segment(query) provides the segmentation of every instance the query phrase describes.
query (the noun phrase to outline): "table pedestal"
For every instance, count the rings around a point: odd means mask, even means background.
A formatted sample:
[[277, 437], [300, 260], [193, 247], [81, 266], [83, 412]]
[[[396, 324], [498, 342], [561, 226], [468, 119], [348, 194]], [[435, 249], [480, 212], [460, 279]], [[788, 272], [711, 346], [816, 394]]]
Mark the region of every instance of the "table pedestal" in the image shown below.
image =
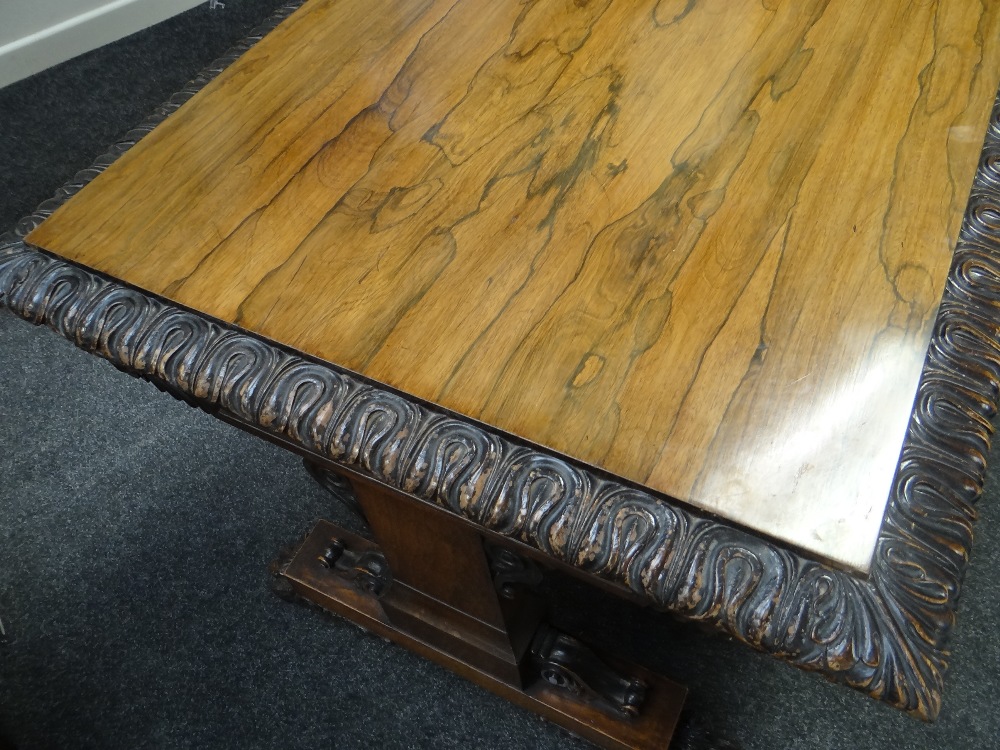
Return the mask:
[[[595, 652], [576, 639], [545, 624], [541, 599], [529, 587], [541, 574], [533, 564], [508, 549], [487, 544], [475, 530], [439, 510], [375, 484], [352, 478], [350, 499], [366, 518], [376, 541], [369, 541], [326, 521], [318, 521], [290, 560], [280, 563], [276, 571], [278, 593], [300, 597], [403, 646], [607, 749], [666, 747], [676, 726], [687, 689], [638, 666]], [[337, 476], [313, 467], [312, 473], [342, 498], [349, 485]]]

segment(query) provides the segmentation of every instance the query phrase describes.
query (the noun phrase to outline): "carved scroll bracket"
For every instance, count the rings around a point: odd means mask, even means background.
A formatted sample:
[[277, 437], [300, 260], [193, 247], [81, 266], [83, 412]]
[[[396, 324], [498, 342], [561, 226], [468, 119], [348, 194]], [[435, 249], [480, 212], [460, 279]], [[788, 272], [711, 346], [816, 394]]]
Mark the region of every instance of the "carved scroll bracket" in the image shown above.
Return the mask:
[[509, 600], [515, 598], [519, 587], [535, 590], [542, 584], [543, 574], [541, 568], [534, 562], [504, 547], [496, 545], [486, 545], [486, 550], [495, 587], [499, 596]]
[[359, 519], [366, 523], [365, 517], [353, 488], [348, 480], [339, 474], [325, 469], [308, 459], [303, 459], [303, 464], [312, 478], [344, 507]]
[[543, 623], [537, 632], [531, 646], [531, 655], [543, 679], [549, 683], [567, 691], [582, 701], [596, 704], [628, 717], [635, 717], [639, 715], [646, 697], [647, 686], [644, 681], [624, 675], [611, 667], [580, 641]]
[[349, 548], [345, 542], [338, 538], [333, 538], [317, 560], [320, 564], [332, 572], [352, 582], [359, 591], [379, 598], [388, 589], [392, 579], [389, 567], [385, 557], [380, 552], [372, 550], [356, 551]]

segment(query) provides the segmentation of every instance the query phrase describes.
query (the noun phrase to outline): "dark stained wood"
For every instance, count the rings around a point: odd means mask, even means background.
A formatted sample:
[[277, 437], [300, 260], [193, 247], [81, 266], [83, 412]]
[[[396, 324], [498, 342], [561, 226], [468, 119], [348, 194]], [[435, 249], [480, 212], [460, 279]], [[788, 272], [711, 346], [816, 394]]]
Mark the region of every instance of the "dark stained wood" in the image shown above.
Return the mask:
[[480, 537], [455, 519], [410, 501], [399, 501], [399, 493], [355, 478], [351, 483], [355, 488], [366, 519], [387, 556], [393, 569], [399, 571], [395, 581], [421, 587], [425, 593], [443, 603], [452, 604], [484, 623], [496, 628], [503, 628], [503, 616], [492, 588], [492, 580]]
[[[386, 488], [357, 479], [352, 479], [359, 504], [393, 572], [393, 583], [381, 600], [382, 607], [390, 621], [427, 642], [450, 652], [515, 684], [520, 684], [520, 665], [525, 651], [515, 652], [495, 591], [482, 540], [476, 533], [447, 515], [406, 499]], [[533, 622], [523, 622], [522, 626], [533, 632], [538, 623], [537, 619]], [[523, 636], [516, 639], [524, 648], [529, 637]]]
[[[526, 709], [533, 711], [602, 747], [619, 750], [665, 748], [677, 725], [686, 692], [683, 687], [645, 669], [601, 654], [601, 658], [616, 669], [642, 680], [648, 687], [646, 701], [640, 714], [633, 718], [626, 718], [586, 703], [542, 680], [531, 678], [522, 686], [520, 677], [494, 671], [492, 660], [483, 661], [467, 648], [456, 651], [452, 640], [413, 618], [396, 619], [387, 603], [397, 582], [393, 581], [387, 593], [380, 599], [360, 591], [347, 580], [333, 575], [318, 562], [331, 538], [342, 538], [353, 548], [360, 550], [382, 549], [388, 557], [401, 557], [324, 521], [319, 521], [288, 564], [283, 567], [280, 576], [289, 582], [296, 594], [448, 668], [454, 672]], [[476, 571], [466, 580], [460, 567], [448, 576], [470, 588], [479, 582]], [[461, 617], [437, 624], [452, 632], [462, 632], [467, 621]], [[419, 539], [420, 544], [429, 549], [443, 536], [439, 534], [429, 539]], [[450, 534], [454, 530], [446, 521], [438, 531]], [[411, 501], [399, 498], [399, 509]], [[433, 586], [439, 585], [436, 577], [427, 582]]]

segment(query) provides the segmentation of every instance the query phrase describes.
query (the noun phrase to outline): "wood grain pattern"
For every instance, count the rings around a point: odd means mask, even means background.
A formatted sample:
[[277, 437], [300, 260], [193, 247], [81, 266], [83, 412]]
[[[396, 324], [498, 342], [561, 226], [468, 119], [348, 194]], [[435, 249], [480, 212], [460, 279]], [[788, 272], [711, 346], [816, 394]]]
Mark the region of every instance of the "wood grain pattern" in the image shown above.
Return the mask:
[[868, 569], [1000, 71], [1000, 8], [976, 3], [842, 2], [402, 2], [311, 1], [32, 233], [28, 241], [133, 284], [760, 530], [858, 570]]
[[682, 507], [478, 424], [365, 383], [343, 370], [269, 345], [231, 326], [214, 322], [26, 245], [24, 237], [154, 130], [303, 3], [289, 3], [182, 89], [0, 239], [0, 303], [27, 321], [47, 325], [82, 348], [188, 402], [337, 471], [347, 469], [464, 517], [483, 532], [532, 549], [590, 581], [620, 586], [682, 618], [718, 627], [747, 644], [930, 720], [940, 711], [950, 636], [969, 554], [1000, 387], [1000, 166], [1000, 98], [995, 102], [955, 255], [936, 318], [907, 433], [869, 576], [862, 580], [692, 509]]

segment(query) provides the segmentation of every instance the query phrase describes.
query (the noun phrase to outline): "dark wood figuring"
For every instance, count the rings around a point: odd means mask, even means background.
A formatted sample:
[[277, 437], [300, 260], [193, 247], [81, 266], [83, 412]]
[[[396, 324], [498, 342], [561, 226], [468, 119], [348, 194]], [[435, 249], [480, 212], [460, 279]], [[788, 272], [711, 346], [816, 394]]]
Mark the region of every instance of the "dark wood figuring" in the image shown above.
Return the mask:
[[[319, 605], [448, 668], [466, 678], [606, 748], [666, 748], [677, 724], [686, 689], [641, 667], [592, 652], [577, 641], [543, 624], [540, 602], [523, 587], [492, 571], [480, 536], [444, 512], [420, 504], [380, 486], [352, 478], [358, 502], [378, 541], [377, 545], [325, 521], [319, 521], [290, 561], [278, 568], [279, 580], [287, 581], [295, 595]], [[386, 575], [377, 562], [384, 554], [391, 572]], [[338, 565], [338, 558], [349, 557], [348, 565]], [[602, 699], [602, 688], [615, 700]], [[380, 571], [373, 586], [372, 569]]]
[[688, 5], [660, 0], [565, 2], [561, 0], [313, 0], [30, 235], [28, 241], [101, 272], [732, 520], [864, 574], [868, 571], [1000, 71], [1000, 6], [994, 3], [839, 0], [699, 0]]
[[295, 8], [295, 3], [187, 87], [0, 240], [0, 302], [30, 322], [48, 325], [83, 348], [211, 413], [314, 458], [372, 478], [493, 534], [533, 549], [542, 556], [690, 620], [720, 628], [749, 645], [853, 687], [926, 719], [940, 710], [949, 636], [968, 555], [1000, 381], [1000, 223], [1000, 109], [994, 109], [960, 238], [939, 309], [885, 517], [868, 577], [853, 575], [508, 435], [373, 384], [341, 368], [321, 363], [44, 253], [25, 243], [25, 236], [241, 55]]

